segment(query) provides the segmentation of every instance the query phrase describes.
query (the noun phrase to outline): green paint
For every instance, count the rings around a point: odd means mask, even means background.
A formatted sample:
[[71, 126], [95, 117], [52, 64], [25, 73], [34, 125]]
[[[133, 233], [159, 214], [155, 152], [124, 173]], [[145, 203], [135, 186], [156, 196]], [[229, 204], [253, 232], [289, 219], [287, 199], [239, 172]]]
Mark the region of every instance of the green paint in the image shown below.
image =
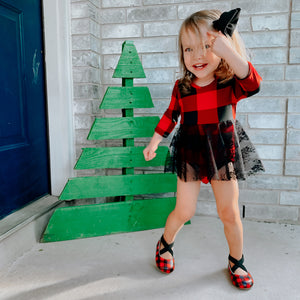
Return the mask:
[[133, 87], [133, 78], [122, 78], [122, 87]]
[[51, 242], [99, 236], [108, 234], [152, 229], [164, 227], [168, 214], [175, 208], [175, 198], [164, 198], [144, 200], [135, 200], [130, 202], [110, 203], [70, 207], [64, 207], [56, 209], [42, 238], [42, 242]]
[[165, 174], [154, 174], [124, 175], [104, 176], [78, 177], [69, 179], [60, 197], [60, 200], [68, 200], [89, 198], [104, 197], [135, 195], [162, 193], [175, 192], [176, 190], [177, 179], [176, 175], [167, 173]]
[[101, 104], [99, 109], [117, 109], [138, 108], [150, 108], [154, 107], [148, 87], [123, 87], [108, 87]]
[[117, 66], [113, 75], [113, 78], [144, 78], [146, 77], [136, 49], [132, 41], [127, 41], [123, 43], [122, 48], [122, 53]]
[[146, 163], [142, 152], [145, 147], [134, 147], [134, 138], [142, 138], [151, 137], [160, 117], [134, 117], [134, 108], [147, 108], [154, 107], [148, 87], [133, 87], [133, 78], [145, 78], [143, 68], [133, 42], [127, 41], [122, 44], [122, 53], [113, 76], [115, 78], [122, 78], [122, 87], [108, 87], [99, 109], [117, 109], [122, 111], [122, 118], [96, 118], [89, 133], [88, 140], [122, 139], [124, 147], [84, 148], [74, 169], [105, 169], [116, 168], [122, 170], [123, 175], [103, 176], [95, 176], [70, 178], [60, 196], [60, 200], [67, 200], [106, 197], [116, 197], [123, 200], [118, 202], [91, 205], [62, 207], [55, 210], [45, 231], [42, 242], [50, 242], [98, 236], [108, 234], [141, 230], [163, 227], [169, 214], [175, 206], [175, 197], [144, 200], [133, 200], [141, 195], [147, 195], [168, 193], [176, 191], [177, 175], [160, 173], [150, 174], [134, 174], [136, 168], [163, 166], [170, 155], [167, 147], [159, 147], [156, 152], [157, 157]]
[[133, 109], [122, 109], [122, 117], [133, 117], [134, 116], [134, 112]]
[[106, 168], [124, 168], [143, 167], [147, 167], [164, 166], [166, 160], [169, 156], [169, 152], [168, 147], [164, 146], [159, 146], [156, 152], [157, 154], [153, 160], [149, 161], [145, 161], [143, 153], [144, 147], [117, 147], [95, 148], [84, 148], [82, 153], [76, 164], [75, 169], [93, 169], [97, 168], [101, 169]]
[[[125, 108], [123, 109], [122, 110], [122, 116], [123, 118], [134, 117], [134, 113], [133, 108]], [[133, 79], [126, 78], [122, 78], [122, 87], [125, 88], [132, 88], [133, 86]], [[123, 147], [133, 147], [134, 145], [134, 138], [123, 138]], [[125, 175], [134, 175], [134, 169], [133, 167], [129, 168], [123, 167], [122, 170], [122, 174]], [[135, 196], [129, 195], [131, 196], [126, 196], [124, 197], [124, 201], [133, 201], [134, 197]], [[123, 43], [122, 50], [122, 54], [120, 60], [122, 60], [123, 52], [125, 56], [126, 51], [125, 48], [126, 43]], [[137, 64], [141, 64], [139, 60], [139, 58]], [[130, 54], [133, 51], [129, 50]], [[131, 58], [130, 59], [130, 63], [132, 63]], [[119, 61], [118, 66], [120, 66], [120, 62]], [[124, 77], [126, 76], [121, 76]]]
[[146, 137], [150, 137], [153, 135], [155, 127], [159, 121], [159, 117], [154, 116], [152, 117], [134, 117], [112, 118], [96, 118], [93, 124], [90, 132], [88, 136], [88, 140], [95, 140], [116, 139], [133, 138]]

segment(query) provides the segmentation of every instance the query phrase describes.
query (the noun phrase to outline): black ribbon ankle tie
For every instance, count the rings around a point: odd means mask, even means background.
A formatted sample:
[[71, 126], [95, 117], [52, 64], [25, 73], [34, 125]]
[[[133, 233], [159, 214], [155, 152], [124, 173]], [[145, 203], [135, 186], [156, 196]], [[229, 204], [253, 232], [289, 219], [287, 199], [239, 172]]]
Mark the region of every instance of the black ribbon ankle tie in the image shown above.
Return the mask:
[[227, 12], [222, 13], [219, 19], [214, 21], [213, 20], [213, 25], [214, 29], [215, 29], [222, 32], [225, 35], [232, 36], [233, 33], [236, 27], [241, 9], [240, 8], [236, 8]]

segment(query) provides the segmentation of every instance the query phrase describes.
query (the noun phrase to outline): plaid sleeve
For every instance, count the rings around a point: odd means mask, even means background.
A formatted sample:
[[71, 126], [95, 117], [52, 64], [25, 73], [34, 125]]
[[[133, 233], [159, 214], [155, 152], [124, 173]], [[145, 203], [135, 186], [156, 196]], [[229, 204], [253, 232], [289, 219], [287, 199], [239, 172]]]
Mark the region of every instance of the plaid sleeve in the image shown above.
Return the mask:
[[180, 114], [179, 98], [178, 81], [177, 81], [174, 86], [169, 106], [163, 115], [154, 131], [164, 137], [168, 137], [168, 136], [172, 131], [176, 125]]
[[261, 76], [258, 74], [256, 70], [250, 62], [248, 62], [249, 68], [249, 72], [246, 78], [240, 79], [239, 78], [235, 76], [235, 82], [234, 93], [237, 101], [238, 101], [244, 98], [249, 97], [259, 92], [260, 88], [260, 83], [262, 80]]

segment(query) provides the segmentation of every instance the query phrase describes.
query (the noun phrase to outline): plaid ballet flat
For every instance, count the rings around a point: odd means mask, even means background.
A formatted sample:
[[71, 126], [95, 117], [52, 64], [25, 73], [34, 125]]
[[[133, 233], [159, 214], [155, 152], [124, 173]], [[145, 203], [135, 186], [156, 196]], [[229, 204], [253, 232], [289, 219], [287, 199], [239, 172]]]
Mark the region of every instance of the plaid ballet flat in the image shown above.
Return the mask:
[[[158, 241], [156, 249], [156, 264], [158, 268], [161, 272], [169, 274], [169, 273], [173, 272], [173, 271], [175, 267], [175, 262], [174, 260], [172, 246], [173, 248], [174, 243], [169, 244], [167, 243], [162, 235], [161, 239]], [[172, 259], [165, 259], [160, 256], [165, 253], [168, 252], [172, 255]], [[163, 244], [164, 248], [160, 250], [160, 247], [161, 243]]]
[[[242, 256], [242, 257], [239, 261], [229, 255], [228, 259], [235, 265], [232, 267], [230, 267], [230, 263], [228, 264], [228, 268], [231, 278], [231, 280], [234, 286], [238, 287], [240, 289], [249, 289], [253, 286], [254, 282], [252, 277], [250, 273], [249, 273], [244, 265], [243, 266], [244, 260], [244, 256]], [[238, 275], [233, 273], [239, 268], [240, 268], [244, 270], [244, 271], [248, 273], [247, 275]]]

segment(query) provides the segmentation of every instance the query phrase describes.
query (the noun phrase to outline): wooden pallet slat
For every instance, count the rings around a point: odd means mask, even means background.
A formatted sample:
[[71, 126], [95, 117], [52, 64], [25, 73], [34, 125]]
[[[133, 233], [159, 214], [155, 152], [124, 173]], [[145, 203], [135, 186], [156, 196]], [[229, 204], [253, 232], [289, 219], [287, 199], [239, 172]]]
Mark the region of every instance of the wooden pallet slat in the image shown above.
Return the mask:
[[81, 155], [78, 160], [75, 166], [75, 169], [90, 169], [101, 168], [99, 169], [108, 168], [124, 168], [143, 167], [147, 167], [164, 166], [166, 161], [169, 156], [169, 151], [168, 147], [164, 146], [159, 146], [156, 152], [157, 154], [154, 159], [150, 161], [145, 161], [143, 153], [144, 147], [116, 147], [94, 148], [84, 148]]
[[160, 228], [164, 226], [169, 213], [175, 208], [175, 198], [173, 197], [164, 198], [141, 200], [136, 200], [129, 202], [113, 203], [109, 203], [69, 207], [64, 207], [56, 209], [43, 235], [42, 242], [51, 242], [98, 236], [115, 233], [128, 232]]
[[144, 78], [146, 77], [141, 63], [135, 47], [132, 41], [128, 41], [125, 43], [123, 43], [122, 48], [122, 53], [117, 66], [114, 72], [113, 77], [114, 78]]
[[83, 199], [88, 198], [107, 197], [150, 194], [174, 192], [176, 191], [176, 187], [177, 179], [176, 175], [167, 173], [165, 174], [150, 174], [128, 175], [99, 176], [89, 177], [78, 177], [69, 179], [59, 199], [64, 200]]
[[151, 97], [150, 92], [148, 87], [108, 87], [101, 103], [100, 109], [117, 109], [140, 108], [150, 108], [154, 107]]
[[88, 136], [88, 140], [94, 140], [117, 139], [135, 138], [146, 137], [152, 137], [154, 129], [159, 121], [159, 117], [155, 116], [151, 117], [134, 117], [112, 118], [96, 118], [93, 124], [90, 132]]

